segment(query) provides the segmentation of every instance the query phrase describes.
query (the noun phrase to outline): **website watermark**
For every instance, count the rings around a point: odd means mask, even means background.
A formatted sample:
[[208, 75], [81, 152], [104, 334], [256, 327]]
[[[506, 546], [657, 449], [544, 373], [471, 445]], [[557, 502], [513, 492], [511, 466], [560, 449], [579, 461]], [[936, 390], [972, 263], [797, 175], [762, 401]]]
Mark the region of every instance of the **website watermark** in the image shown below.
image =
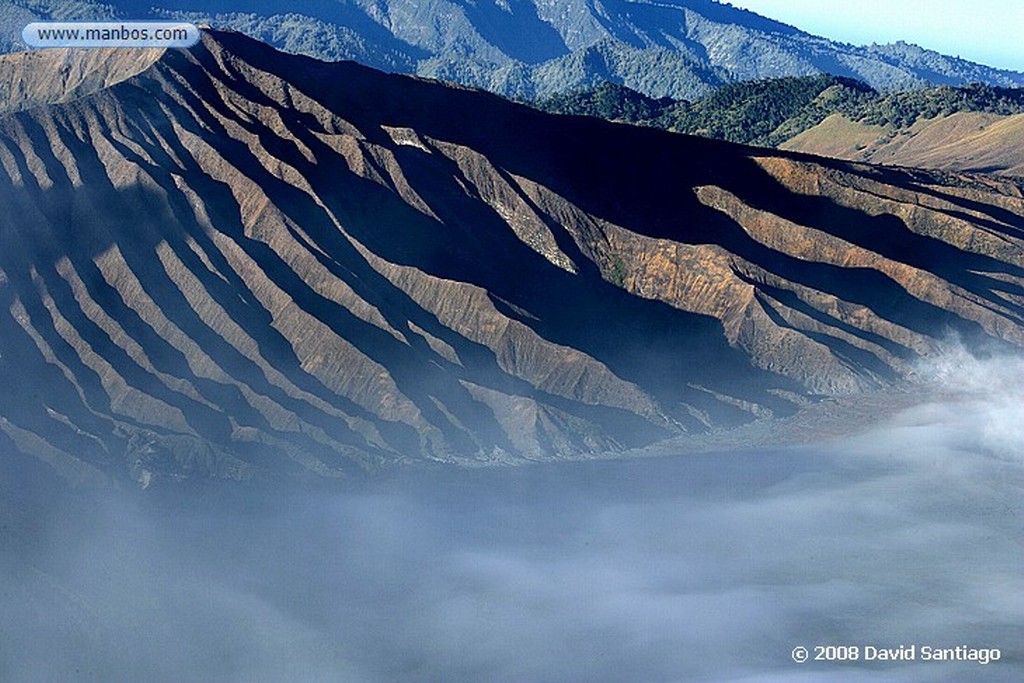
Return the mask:
[[30, 48], [117, 48], [121, 47], [140, 48], [184, 48], [193, 46], [199, 41], [200, 31], [195, 25], [187, 22], [161, 21], [109, 21], [105, 22], [34, 22], [27, 25], [22, 31], [22, 39]]

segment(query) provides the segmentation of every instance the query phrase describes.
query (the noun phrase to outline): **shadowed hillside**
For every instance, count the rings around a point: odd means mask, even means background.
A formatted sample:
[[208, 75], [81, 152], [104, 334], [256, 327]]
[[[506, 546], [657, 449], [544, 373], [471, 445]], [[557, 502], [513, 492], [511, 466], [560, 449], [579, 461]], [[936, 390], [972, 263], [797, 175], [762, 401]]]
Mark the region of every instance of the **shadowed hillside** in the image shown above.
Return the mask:
[[[208, 33], [194, 50], [167, 52], [140, 73], [127, 69], [96, 92], [5, 115], [0, 125], [0, 260], [0, 449], [33, 454], [71, 479], [206, 476], [245, 478], [265, 473], [334, 475], [413, 459], [478, 463], [576, 457], [648, 445], [666, 437], [788, 415], [814, 397], [888, 385], [913, 376], [915, 362], [955, 335], [971, 344], [1024, 344], [1024, 224], [1020, 187], [983, 178], [892, 171], [539, 112], [481, 92], [284, 54], [237, 34]], [[19, 92], [42, 92], [28, 82]]]

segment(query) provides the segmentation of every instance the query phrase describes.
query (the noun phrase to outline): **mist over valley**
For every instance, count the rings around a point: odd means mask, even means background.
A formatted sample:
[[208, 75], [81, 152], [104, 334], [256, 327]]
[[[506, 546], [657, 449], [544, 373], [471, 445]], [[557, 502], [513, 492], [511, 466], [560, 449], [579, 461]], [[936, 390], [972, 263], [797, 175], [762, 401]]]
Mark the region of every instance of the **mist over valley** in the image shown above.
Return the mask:
[[[862, 434], [812, 445], [654, 458], [478, 469], [408, 468], [327, 488], [242, 486], [35, 497], [19, 506], [19, 495], [4, 490], [1, 679], [152, 680], [532, 680], [587, 681], [776, 680], [1014, 681], [1024, 670], [1020, 639], [1022, 535], [1019, 521], [1022, 489], [1020, 363], [1004, 360], [988, 370], [1007, 379], [1004, 392], [959, 391], [957, 399], [921, 404]], [[793, 647], [836, 643], [884, 648], [910, 646], [998, 648], [999, 662], [792, 662]], [[982, 365], [974, 364], [947, 378], [968, 383]]]
[[[1020, 519], [1024, 472], [1024, 187], [1014, 175], [876, 166], [538, 111], [483, 91], [283, 53], [240, 34], [204, 29], [201, 43], [188, 51], [48, 51], [0, 56], [0, 361], [0, 680], [703, 681], [1017, 681], [1024, 675], [1024, 527]], [[865, 660], [866, 647], [901, 653], [912, 647], [1000, 653], [990, 661]], [[798, 651], [856, 646], [858, 660], [800, 662]]]

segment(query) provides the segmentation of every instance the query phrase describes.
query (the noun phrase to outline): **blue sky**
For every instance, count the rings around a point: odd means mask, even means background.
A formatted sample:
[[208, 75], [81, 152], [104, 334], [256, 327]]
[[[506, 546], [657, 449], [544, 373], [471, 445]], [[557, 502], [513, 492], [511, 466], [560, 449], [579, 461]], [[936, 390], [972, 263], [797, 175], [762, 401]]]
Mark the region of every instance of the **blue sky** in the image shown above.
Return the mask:
[[901, 39], [946, 53], [993, 66], [1024, 71], [1024, 0], [730, 0], [732, 4], [793, 25], [808, 32], [854, 44], [885, 43]]

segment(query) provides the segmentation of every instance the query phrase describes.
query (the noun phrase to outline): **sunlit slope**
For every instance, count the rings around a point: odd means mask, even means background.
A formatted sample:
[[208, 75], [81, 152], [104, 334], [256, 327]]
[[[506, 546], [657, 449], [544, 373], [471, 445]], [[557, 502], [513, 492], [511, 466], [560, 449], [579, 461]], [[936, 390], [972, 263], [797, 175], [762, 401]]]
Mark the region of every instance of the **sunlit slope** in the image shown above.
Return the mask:
[[55, 48], [0, 55], [0, 114], [65, 101], [96, 92], [120, 82], [143, 71], [163, 55], [163, 49], [106, 49], [78, 50]]
[[832, 115], [818, 125], [795, 136], [780, 145], [782, 149], [808, 152], [846, 159], [891, 165], [1006, 174], [1024, 177], [1024, 113], [1008, 116], [976, 112], [960, 112], [948, 116], [920, 120], [907, 130], [893, 131], [886, 127], [855, 123], [838, 114]]
[[694, 433], [791, 413], [807, 400], [900, 382], [914, 375], [915, 363], [955, 335], [971, 344], [1024, 344], [1024, 201], [1013, 182], [882, 170], [589, 120], [547, 115], [480, 92], [283, 54], [236, 34], [212, 33], [191, 51], [169, 51], [148, 68], [101, 91], [1, 117], [0, 121], [0, 293], [0, 451], [32, 454], [72, 479], [104, 475], [147, 483], [161, 477], [308, 474], [330, 476], [412, 459], [482, 463], [586, 456], [643, 446], [682, 432]]

